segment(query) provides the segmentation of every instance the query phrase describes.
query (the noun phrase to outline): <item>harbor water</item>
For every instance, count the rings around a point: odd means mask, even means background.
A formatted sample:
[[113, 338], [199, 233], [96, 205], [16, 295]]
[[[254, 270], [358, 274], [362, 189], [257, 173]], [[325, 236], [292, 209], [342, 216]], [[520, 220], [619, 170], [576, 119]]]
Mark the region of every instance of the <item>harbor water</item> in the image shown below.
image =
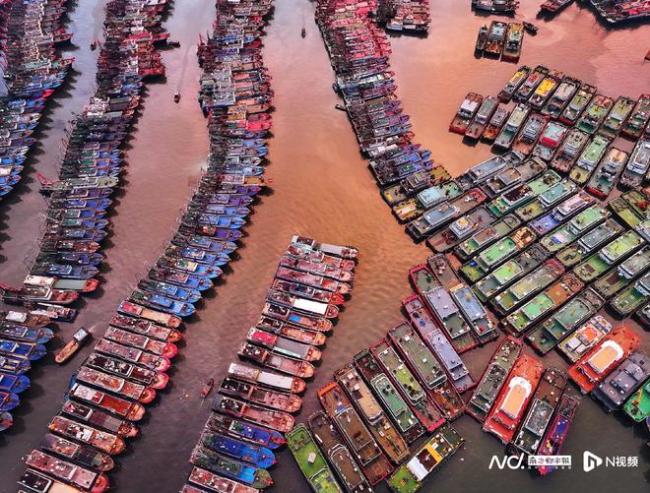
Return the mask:
[[[171, 375], [172, 383], [149, 409], [140, 438], [132, 441], [111, 480], [115, 490], [127, 493], [172, 493], [179, 490], [191, 468], [188, 459], [210, 410], [209, 401], [202, 402], [198, 393], [207, 378], [221, 379], [250, 326], [255, 324], [279, 258], [292, 234], [299, 233], [329, 242], [355, 245], [361, 252], [353, 292], [325, 349], [323, 361], [307, 391], [299, 423], [319, 407], [314, 391], [329, 381], [334, 370], [350, 361], [354, 354], [380, 339], [400, 318], [400, 300], [411, 292], [406, 275], [410, 266], [423, 262], [431, 251], [412, 242], [382, 200], [344, 112], [334, 109], [338, 100], [332, 89], [333, 76], [323, 43], [313, 19], [314, 5], [306, 0], [275, 0], [275, 11], [266, 35], [264, 56], [271, 73], [275, 111], [268, 172], [273, 192], [263, 196], [250, 220], [241, 249], [211, 297], [204, 300], [189, 324]], [[168, 78], [147, 85], [142, 111], [127, 149], [128, 169], [112, 215], [112, 235], [108, 238], [101, 290], [86, 298], [75, 324], [59, 324], [58, 339], [49, 349], [58, 347], [82, 324], [98, 339], [119, 301], [130, 292], [167, 241], [207, 159], [208, 141], [206, 123], [196, 102], [199, 72], [196, 57], [197, 37], [209, 30], [214, 14], [213, 0], [176, 0], [164, 25], [182, 47], [162, 52]], [[474, 42], [479, 27], [491, 19], [471, 14], [469, 0], [432, 0], [432, 23], [428, 38], [392, 37], [392, 63], [406, 113], [411, 114], [417, 142], [432, 150], [433, 157], [456, 175], [490, 155], [487, 145], [466, 146], [458, 135], [447, 133], [448, 124], [467, 91], [495, 95], [516, 69], [516, 65], [473, 57]], [[605, 411], [585, 397], [562, 452], [573, 456], [573, 468], [540, 479], [527, 471], [488, 469], [492, 455], [503, 458], [503, 446], [468, 416], [454, 424], [466, 440], [464, 448], [426, 482], [423, 492], [545, 492], [550, 491], [647, 492], [650, 479], [650, 452], [647, 432]], [[84, 105], [93, 92], [96, 55], [89, 44], [100, 35], [104, 4], [103, 0], [80, 0], [70, 11], [75, 73], [52, 101], [38, 147], [25, 170], [25, 179], [2, 205], [0, 216], [0, 281], [19, 284], [33, 261], [47, 203], [38, 192], [37, 171], [53, 179], [57, 174], [66, 122]], [[650, 90], [650, 64], [642, 62], [650, 37], [650, 25], [613, 29], [605, 28], [584, 3], [574, 4], [549, 22], [538, 21], [539, 34], [525, 37], [521, 64], [552, 67], [597, 86], [605, 95], [637, 97]], [[10, 493], [24, 468], [22, 458], [38, 444], [51, 418], [58, 410], [70, 376], [92, 347], [92, 341], [66, 366], [58, 367], [50, 355], [31, 372], [32, 385], [15, 414], [15, 427], [0, 437], [0, 493]], [[288, 451], [284, 450], [272, 472], [276, 484], [270, 492], [297, 493], [310, 491]], [[637, 467], [599, 468], [586, 474], [581, 468], [584, 450], [603, 456], [638, 457]], [[464, 357], [476, 380], [497, 345], [493, 343]], [[523, 4], [517, 17], [534, 20], [538, 1]], [[567, 366], [554, 353], [544, 358], [545, 365]], [[639, 330], [645, 351], [650, 351], [650, 333]], [[182, 95], [178, 105], [172, 99], [176, 90]]]

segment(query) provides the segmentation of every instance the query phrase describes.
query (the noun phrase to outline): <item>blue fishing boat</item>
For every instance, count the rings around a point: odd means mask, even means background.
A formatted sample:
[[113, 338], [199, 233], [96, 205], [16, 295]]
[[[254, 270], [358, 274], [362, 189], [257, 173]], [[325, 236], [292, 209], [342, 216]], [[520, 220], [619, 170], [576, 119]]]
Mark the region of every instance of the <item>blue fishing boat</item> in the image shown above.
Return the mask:
[[195, 289], [183, 288], [173, 284], [160, 281], [146, 280], [141, 280], [138, 285], [138, 288], [144, 291], [161, 294], [177, 301], [181, 301], [191, 303], [196, 303], [201, 299], [201, 295], [200, 291]]
[[45, 264], [36, 264], [32, 270], [32, 274], [69, 279], [89, 279], [95, 277], [99, 272], [99, 268], [92, 266], [78, 266], [66, 264], [49, 263]]
[[253, 198], [247, 194], [237, 194], [220, 193], [216, 194], [212, 194], [207, 200], [209, 204], [219, 205], [231, 207], [240, 207], [249, 205], [253, 202]]
[[276, 463], [275, 455], [271, 450], [265, 447], [244, 442], [240, 440], [209, 431], [205, 431], [201, 437], [201, 443], [206, 447], [214, 451], [257, 466], [262, 468], [267, 469]]
[[215, 253], [226, 253], [226, 254], [234, 252], [238, 247], [236, 243], [228, 241], [221, 241], [198, 235], [177, 235], [172, 239], [171, 243], [177, 246], [188, 246]]
[[201, 291], [206, 290], [211, 288], [213, 284], [211, 280], [207, 278], [189, 274], [172, 269], [158, 267], [154, 267], [149, 271], [148, 276], [151, 280], [160, 281], [172, 284], [189, 289], [195, 289]]
[[22, 374], [27, 372], [31, 368], [31, 364], [29, 360], [24, 359], [12, 356], [0, 354], [0, 370], [11, 373], [16, 374]]
[[130, 299], [147, 307], [182, 317], [186, 317], [192, 315], [196, 310], [194, 306], [190, 303], [181, 302], [173, 300], [163, 295], [135, 290], [130, 294]]
[[191, 274], [196, 276], [205, 277], [210, 279], [219, 277], [222, 273], [222, 270], [218, 267], [211, 267], [211, 266], [180, 258], [176, 258], [164, 256], [157, 261], [156, 267], [158, 267], [171, 269]]
[[0, 412], [6, 412], [10, 411], [14, 409], [19, 405], [20, 401], [19, 397], [15, 393], [7, 392], [0, 390]]
[[229, 206], [218, 204], [208, 204], [202, 206], [203, 212], [210, 214], [215, 214], [227, 216], [235, 216], [244, 217], [250, 214], [250, 210], [248, 207], [240, 206]]
[[7, 339], [0, 339], [0, 353], [7, 356], [12, 356], [33, 361], [40, 359], [47, 353], [45, 346], [41, 344], [35, 344], [22, 342], [18, 342]]
[[213, 413], [208, 420], [206, 424], [206, 428], [257, 444], [274, 450], [285, 444], [286, 440], [280, 432], [242, 421], [225, 415]]
[[8, 392], [18, 394], [24, 391], [30, 387], [30, 380], [27, 376], [23, 375], [16, 375], [0, 371], [0, 391]]
[[220, 266], [227, 264], [230, 260], [230, 257], [224, 253], [209, 253], [204, 250], [194, 247], [181, 247], [171, 246], [164, 252], [168, 256], [178, 257], [206, 264]]
[[216, 453], [204, 447], [197, 445], [193, 451], [190, 460], [193, 464], [223, 476], [227, 478], [236, 480], [257, 488], [264, 488], [272, 485], [273, 481], [268, 471], [264, 469], [256, 467]]
[[214, 214], [201, 213], [193, 218], [187, 218], [194, 221], [201, 226], [211, 226], [219, 228], [232, 229], [239, 229], [247, 222], [242, 217], [230, 216], [225, 216]]
[[78, 208], [81, 209], [102, 210], [106, 210], [111, 204], [113, 200], [105, 198], [104, 199], [98, 198], [96, 199], [68, 199], [53, 201], [53, 204], [59, 207], [66, 209], [74, 209]]
[[40, 344], [44, 344], [50, 341], [54, 336], [53, 331], [47, 327], [43, 328], [31, 328], [19, 325], [0, 325], [0, 337], [5, 337], [11, 339], [20, 341]]

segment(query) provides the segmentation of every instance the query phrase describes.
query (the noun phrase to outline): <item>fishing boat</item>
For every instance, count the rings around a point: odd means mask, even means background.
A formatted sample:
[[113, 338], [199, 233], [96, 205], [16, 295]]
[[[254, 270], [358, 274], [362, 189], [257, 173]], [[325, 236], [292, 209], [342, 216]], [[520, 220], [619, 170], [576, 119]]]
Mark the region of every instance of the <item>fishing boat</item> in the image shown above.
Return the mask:
[[460, 134], [464, 134], [472, 121], [483, 101], [483, 96], [476, 93], [470, 92], [466, 96], [460, 106], [456, 115], [450, 124], [449, 131]]
[[596, 135], [583, 150], [569, 173], [569, 177], [574, 181], [580, 185], [586, 184], [589, 178], [607, 151], [611, 141], [600, 135]]
[[517, 22], [508, 23], [508, 28], [501, 56], [501, 60], [514, 63], [518, 63], [521, 53], [524, 36], [524, 24]]
[[505, 103], [509, 102], [513, 95], [524, 82], [528, 77], [531, 71], [530, 67], [523, 65], [516, 71], [506, 84], [504, 88], [499, 92], [498, 97], [500, 101]]
[[519, 336], [528, 330], [545, 315], [557, 309], [579, 292], [585, 286], [571, 273], [566, 273], [557, 281], [552, 284], [543, 291], [524, 304], [519, 308], [508, 315], [502, 322], [505, 328], [506, 328]]
[[176, 356], [178, 349], [176, 345], [172, 343], [150, 338], [141, 334], [135, 333], [112, 326], [109, 326], [104, 333], [104, 338], [111, 341], [124, 345], [136, 348], [165, 358], [170, 359]]
[[49, 454], [36, 450], [32, 450], [27, 456], [24, 463], [29, 467], [41, 472], [52, 476], [60, 480], [73, 486], [92, 493], [102, 493], [108, 490], [109, 486], [109, 480], [105, 474], [96, 472], [57, 458]]
[[471, 167], [458, 178], [457, 181], [461, 188], [466, 191], [480, 184], [486, 183], [492, 178], [507, 170], [520, 164], [520, 158], [512, 153], [508, 153], [501, 156], [494, 156]]
[[63, 493], [82, 493], [83, 490], [77, 488], [70, 485], [51, 478], [33, 469], [27, 468], [23, 473], [18, 481], [18, 484], [27, 490], [17, 490], [21, 493], [31, 492], [42, 493], [58, 492]]
[[538, 113], [533, 113], [526, 121], [513, 142], [511, 147], [513, 151], [523, 156], [528, 156], [537, 142], [538, 139], [542, 133], [548, 121], [547, 117]]
[[463, 361], [444, 334], [438, 327], [429, 313], [426, 309], [420, 297], [414, 294], [401, 301], [412, 325], [417, 331], [420, 336], [428, 346], [434, 353], [445, 369], [454, 386], [461, 394], [475, 386], [475, 384], [468, 369]]
[[647, 421], [648, 417], [650, 417], [650, 378], [644, 382], [642, 386], [637, 390], [628, 398], [623, 407], [624, 413], [636, 422], [640, 422]]
[[630, 286], [624, 289], [611, 300], [609, 305], [614, 311], [618, 315], [622, 317], [627, 316], [638, 309], [647, 302], [650, 292], [648, 288], [650, 285], [650, 273], [647, 273], [637, 280]]
[[371, 491], [371, 488], [352, 454], [349, 449], [345, 444], [343, 438], [330, 421], [325, 413], [321, 411], [317, 411], [309, 416], [307, 420], [308, 426], [315, 441], [334, 469], [344, 490], [348, 493], [366, 493]]
[[576, 93], [571, 99], [569, 103], [559, 116], [559, 121], [569, 126], [573, 126], [596, 94], [596, 88], [588, 84], [582, 84]]
[[274, 450], [285, 444], [286, 440], [280, 432], [242, 421], [223, 414], [212, 413], [206, 424], [206, 428], [225, 433], [232, 436], [257, 444], [267, 447]]
[[388, 458], [395, 464], [401, 463], [409, 454], [408, 444], [393, 425], [383, 411], [379, 403], [375, 398], [371, 390], [362, 379], [357, 370], [350, 364], [334, 372], [334, 379], [346, 393], [367, 425], [371, 433]]
[[592, 397], [603, 405], [608, 412], [612, 412], [621, 408], [625, 402], [650, 376], [650, 363], [646, 353], [635, 351], [601, 382], [598, 385], [592, 392]]
[[455, 247], [454, 252], [461, 260], [466, 260], [479, 252], [496, 241], [502, 238], [521, 225], [520, 219], [511, 214], [507, 214], [497, 221], [486, 225], [464, 241], [462, 241]]
[[326, 335], [322, 332], [306, 329], [276, 320], [269, 317], [261, 316], [256, 325], [259, 328], [271, 333], [299, 342], [316, 346], [322, 346], [326, 341]]
[[185, 485], [182, 493], [204, 493], [204, 488], [212, 492], [216, 492], [227, 491], [233, 493], [259, 493], [260, 490], [214, 473], [202, 468], [194, 466], [189, 476], [188, 481], [202, 487], [200, 488], [195, 488], [192, 486]]
[[475, 54], [479, 56], [482, 54], [486, 46], [488, 34], [488, 30], [489, 30], [487, 25], [483, 25], [479, 30], [475, 46]]
[[629, 228], [636, 229], [643, 234], [645, 221], [646, 211], [648, 205], [648, 201], [646, 193], [638, 190], [631, 190], [622, 194], [618, 197], [609, 201], [609, 207], [620, 220]]
[[616, 101], [608, 114], [604, 120], [598, 132], [608, 138], [613, 139], [617, 136], [623, 126], [624, 122], [627, 120], [635, 106], [636, 101], [630, 98], [620, 96]]
[[[62, 406], [62, 412], [76, 420], [71, 422], [74, 430], [75, 424], [84, 423], [101, 428], [120, 437], [134, 437], [139, 434], [139, 430], [134, 424], [111, 415], [99, 409], [93, 408], [77, 402], [67, 399]], [[119, 443], [117, 445], [109, 445], [117, 450], [121, 450]], [[60, 415], [57, 419], [62, 417]]]
[[204, 430], [199, 440], [203, 446], [220, 454], [234, 458], [261, 468], [267, 469], [276, 463], [275, 455], [271, 450], [262, 446], [252, 444], [224, 435], [210, 431]]
[[577, 362], [570, 367], [568, 371], [569, 376], [580, 389], [583, 394], [588, 394], [608, 375], [626, 359], [633, 351], [637, 350], [640, 344], [640, 340], [634, 331], [624, 324], [615, 328]]
[[113, 460], [108, 454], [98, 451], [87, 445], [81, 445], [61, 437], [48, 433], [43, 438], [40, 444], [41, 450], [67, 459], [79, 464], [83, 467], [100, 471], [105, 472], [112, 470], [115, 464]]
[[296, 428], [287, 434], [287, 441], [289, 449], [304, 476], [307, 480], [314, 491], [325, 491], [333, 493], [343, 493], [343, 489], [339, 485], [333, 473], [319, 449], [312, 435], [304, 424], [299, 424]]
[[280, 432], [285, 433], [292, 429], [295, 424], [295, 418], [287, 412], [267, 409], [244, 401], [223, 395], [217, 394], [214, 398], [212, 406], [213, 411], [223, 413], [234, 418], [243, 419]]
[[354, 276], [351, 271], [342, 269], [338, 267], [319, 262], [315, 262], [310, 260], [303, 260], [290, 257], [285, 255], [281, 259], [279, 265], [286, 268], [302, 271], [308, 273], [327, 277], [338, 281], [347, 282], [351, 282]]
[[512, 446], [517, 451], [529, 455], [534, 455], [541, 444], [542, 439], [562, 396], [567, 384], [567, 375], [554, 367], [545, 369], [539, 384], [532, 399], [526, 415], [519, 430], [512, 442]]
[[410, 269], [409, 276], [414, 287], [421, 296], [430, 312], [449, 338], [454, 348], [459, 354], [476, 347], [478, 343], [472, 336], [470, 327], [462, 315], [458, 306], [451, 296], [448, 290], [444, 288], [437, 278], [433, 276], [432, 271], [425, 265], [419, 265]]
[[[486, 276], [474, 284], [474, 291], [477, 297], [483, 302], [490, 301], [496, 311], [501, 311], [501, 304], [505, 305], [503, 309], [508, 310], [515, 304], [510, 302], [506, 305], [505, 301], [510, 295], [507, 290], [511, 285], [529, 274], [543, 263], [550, 256], [539, 244], [535, 244], [518, 255], [499, 266]], [[503, 296], [498, 294], [503, 292]]]
[[531, 110], [529, 106], [522, 104], [518, 104], [512, 111], [507, 121], [497, 136], [494, 142], [494, 147], [505, 150], [510, 148], [517, 134], [527, 118]]
[[345, 439], [348, 446], [358, 460], [362, 470], [371, 485], [376, 485], [388, 476], [394, 469], [383, 453], [359, 415], [353, 407], [348, 397], [337, 383], [331, 382], [318, 390], [318, 398], [325, 412]]
[[507, 236], [497, 241], [481, 252], [468, 262], [462, 265], [460, 269], [461, 274], [469, 281], [473, 283], [479, 280], [496, 268], [497, 266], [521, 252], [529, 246], [537, 239], [536, 235], [530, 228], [523, 226]]
[[628, 230], [603, 247], [595, 254], [589, 257], [576, 266], [573, 270], [578, 277], [585, 282], [589, 282], [606, 272], [616, 264], [643, 246], [647, 243], [634, 230]]
[[231, 363], [228, 368], [228, 373], [231, 377], [251, 383], [258, 384], [271, 388], [292, 393], [301, 393], [306, 389], [306, 384], [303, 380], [296, 377], [289, 377], [265, 371], [252, 367], [237, 363]]
[[587, 133], [592, 135], [596, 133], [614, 104], [614, 100], [612, 98], [599, 94], [597, 94], [591, 101], [580, 118], [576, 123], [577, 128]]
[[51, 319], [44, 315], [35, 315], [28, 312], [21, 312], [10, 310], [12, 311], [0, 312], [0, 323], [4, 323], [20, 325], [30, 328], [43, 328], [51, 323]]
[[440, 253], [448, 251], [455, 246], [462, 240], [478, 230], [484, 225], [488, 225], [494, 221], [495, 217], [484, 207], [478, 207], [467, 214], [454, 221], [447, 227], [437, 232], [427, 240], [428, 246], [433, 250]]
[[291, 240], [291, 243], [303, 245], [307, 246], [313, 250], [322, 252], [326, 254], [334, 255], [346, 259], [356, 259], [359, 253], [358, 249], [350, 246], [343, 246], [318, 242], [315, 240], [304, 236], [294, 235]]
[[[596, 204], [589, 207], [575, 216], [555, 230], [547, 234], [541, 238], [540, 244], [544, 249], [550, 253], [554, 253], [566, 247], [598, 225], [609, 218], [610, 214], [608, 210]], [[611, 230], [614, 226], [609, 226], [604, 230]]]
[[[562, 396], [552, 419], [547, 428], [537, 452], [538, 455], [545, 456], [549, 456], [558, 455], [561, 451], [564, 442], [567, 436], [571, 425], [580, 402], [580, 397], [570, 390], [566, 390]], [[555, 470], [558, 466], [548, 464], [537, 467], [537, 470], [540, 475], [544, 476]]]
[[496, 312], [505, 315], [522, 304], [531, 297], [548, 286], [559, 278], [565, 271], [564, 266], [555, 259], [542, 260], [547, 257], [544, 256], [539, 259], [544, 263], [538, 263], [536, 268], [523, 276], [518, 274], [518, 270], [523, 270], [521, 262], [514, 263], [509, 266], [513, 271], [496, 273], [506, 280], [517, 278], [517, 280], [499, 294], [493, 298], [492, 303]]
[[332, 321], [321, 317], [302, 314], [287, 307], [281, 306], [267, 301], [264, 306], [262, 311], [262, 315], [278, 320], [282, 322], [286, 322], [308, 330], [313, 330], [325, 332], [331, 331], [333, 327]]
[[638, 139], [642, 136], [644, 128], [645, 128], [650, 120], [650, 94], [642, 94], [639, 99], [630, 115], [624, 123], [621, 129], [621, 135], [622, 135], [631, 139]]
[[395, 204], [392, 208], [394, 214], [400, 222], [410, 221], [417, 218], [427, 210], [441, 203], [455, 198], [461, 195], [463, 191], [459, 185], [454, 181], [449, 181], [440, 185], [434, 185], [421, 191], [414, 197]]
[[557, 255], [557, 259], [566, 267], [573, 267], [590, 256], [598, 248], [608, 241], [623, 233], [624, 228], [610, 218], [606, 221], [585, 234], [576, 242], [560, 251]]
[[68, 394], [69, 397], [79, 401], [94, 405], [101, 409], [134, 422], [143, 419], [145, 412], [145, 408], [139, 403], [105, 393], [78, 382], [72, 377], [70, 388]]
[[381, 341], [370, 348], [371, 353], [411, 408], [418, 419], [427, 430], [433, 431], [441, 426], [445, 421], [441, 412], [428, 395], [410, 370], [392, 347], [385, 341]]
[[295, 296], [285, 292], [271, 289], [267, 293], [267, 300], [278, 305], [293, 309], [298, 312], [302, 312], [312, 316], [318, 316], [330, 319], [336, 318], [339, 313], [339, 309], [334, 305], [311, 300], [299, 296]]
[[403, 322], [388, 331], [388, 338], [392, 343], [431, 399], [443, 413], [446, 419], [451, 421], [461, 415], [465, 406], [458, 392], [446, 375], [444, 368], [419, 336], [408, 323]]
[[612, 324], [600, 315], [595, 315], [586, 322], [566, 338], [558, 343], [557, 349], [569, 362], [574, 363], [612, 331]]
[[91, 353], [84, 364], [93, 368], [107, 372], [120, 377], [126, 378], [151, 389], [159, 390], [165, 388], [169, 381], [169, 377], [164, 373], [159, 372], [123, 361], [119, 359], [96, 353]]
[[540, 354], [544, 355], [551, 351], [561, 341], [580, 326], [584, 322], [590, 317], [594, 315], [604, 304], [604, 300], [596, 293], [591, 288], [587, 288], [578, 294], [529, 333], [526, 337], [527, 342]]
[[291, 340], [257, 328], [250, 328], [247, 334], [247, 340], [252, 343], [266, 348], [276, 353], [293, 358], [301, 359], [307, 361], [312, 362], [320, 360], [322, 354], [320, 350], [314, 346]]
[[550, 167], [558, 171], [567, 173], [577, 160], [589, 140], [589, 135], [573, 127], [567, 134], [565, 138], [555, 153], [550, 162]]
[[90, 367], [82, 366], [74, 375], [75, 380], [135, 401], [145, 404], [151, 403], [155, 399], [156, 391], [143, 385], [131, 382], [121, 377], [110, 375]]
[[242, 399], [251, 403], [262, 405], [267, 407], [292, 413], [296, 412], [302, 407], [302, 399], [296, 395], [275, 390], [268, 389], [251, 383], [241, 381], [231, 377], [226, 377], [222, 381], [219, 392], [225, 395]]
[[559, 226], [565, 223], [575, 215], [594, 205], [596, 201], [593, 196], [583, 191], [579, 192], [571, 196], [554, 207], [547, 213], [530, 221], [529, 225], [534, 232], [539, 236], [543, 236], [554, 230]]
[[59, 364], [63, 364], [73, 356], [78, 350], [84, 342], [90, 335], [90, 334], [84, 327], [80, 327], [73, 335], [72, 339], [66, 343], [63, 347], [55, 356], [55, 361]]
[[278, 279], [299, 283], [313, 288], [320, 289], [343, 295], [347, 295], [351, 291], [351, 286], [347, 283], [328, 278], [317, 274], [313, 274], [279, 266], [275, 276]]
[[569, 130], [566, 126], [554, 121], [550, 121], [544, 128], [543, 132], [541, 133], [538, 141], [532, 151], [532, 156], [537, 157], [546, 162], [550, 162], [560, 146], [564, 141], [565, 136]]
[[522, 354], [516, 360], [510, 373], [501, 390], [491, 411], [483, 424], [483, 430], [497, 436], [504, 444], [508, 444], [513, 438], [542, 376], [544, 369], [542, 362], [528, 354]]
[[502, 388], [521, 352], [523, 344], [520, 339], [516, 339], [508, 335], [502, 343], [498, 346], [493, 355], [478, 383], [471, 398], [467, 404], [466, 408], [466, 412], [482, 424], [488, 416]]
[[114, 341], [106, 339], [101, 339], [94, 348], [95, 351], [108, 355], [117, 357], [126, 361], [140, 365], [155, 371], [162, 372], [166, 371], [171, 365], [171, 360], [166, 357], [144, 351], [135, 347], [124, 345]]
[[554, 119], [559, 118], [562, 113], [580, 88], [581, 82], [578, 80], [567, 76], [563, 78], [556, 90], [547, 101], [541, 110], [542, 114], [546, 115]]
[[243, 343], [238, 353], [240, 357], [248, 360], [253, 361], [262, 366], [282, 372], [300, 378], [309, 378], [313, 376], [315, 370], [313, 365], [306, 361], [274, 353], [266, 349], [250, 343]]
[[380, 400], [384, 408], [402, 436], [408, 444], [411, 444], [420, 438], [426, 431], [407, 403], [403, 398], [392, 382], [369, 350], [364, 350], [354, 356], [353, 361], [355, 367], [364, 380], [372, 389], [376, 398]]
[[474, 118], [465, 133], [465, 137], [469, 139], [478, 139], [482, 136], [483, 132], [490, 121], [499, 104], [498, 100], [492, 96], [486, 96], [484, 99]]
[[524, 102], [530, 97], [544, 79], [549, 73], [549, 69], [541, 65], [537, 65], [532, 71], [531, 70], [524, 81], [519, 86], [512, 96], [516, 102]]
[[486, 56], [500, 57], [505, 43], [508, 29], [508, 24], [500, 21], [492, 21], [488, 31], [486, 45], [483, 52]]
[[523, 222], [529, 222], [534, 220], [548, 211], [554, 206], [563, 200], [574, 196], [578, 192], [579, 188], [575, 183], [568, 179], [563, 179], [535, 196], [532, 200], [525, 204], [518, 207], [514, 212]]
[[257, 467], [217, 453], [204, 447], [199, 442], [192, 452], [190, 462], [194, 465], [230, 479], [241, 482], [254, 488], [260, 489], [273, 485], [273, 480], [269, 472], [265, 469]]
[[496, 108], [485, 129], [481, 137], [485, 142], [493, 142], [501, 130], [506, 121], [509, 119], [510, 114], [510, 110], [500, 103]]
[[426, 478], [438, 467], [458, 451], [465, 441], [451, 426], [445, 426], [437, 431], [423, 445], [408, 461], [400, 466], [388, 479], [389, 488], [396, 493], [414, 493], [422, 487]]
[[636, 143], [625, 168], [621, 176], [620, 184], [625, 187], [632, 188], [639, 187], [650, 169], [650, 140], [646, 139], [640, 139]]
[[158, 311], [150, 309], [129, 301], [122, 301], [116, 311], [125, 315], [142, 318], [167, 327], [175, 329], [179, 327], [182, 324], [182, 320], [178, 317], [170, 314], [162, 313]]
[[309, 300], [327, 304], [338, 305], [342, 305], [345, 301], [345, 297], [341, 294], [305, 285], [295, 282], [285, 281], [281, 279], [274, 279], [270, 289], [274, 291], [286, 293], [293, 296], [304, 298]]

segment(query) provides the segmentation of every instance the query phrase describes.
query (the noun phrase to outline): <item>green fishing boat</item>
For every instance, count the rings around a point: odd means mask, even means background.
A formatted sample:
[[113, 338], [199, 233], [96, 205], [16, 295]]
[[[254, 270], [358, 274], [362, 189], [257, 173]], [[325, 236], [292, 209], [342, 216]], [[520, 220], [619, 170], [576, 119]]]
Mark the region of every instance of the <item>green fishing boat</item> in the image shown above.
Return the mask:
[[611, 308], [620, 316], [625, 317], [630, 315], [648, 301], [650, 294], [650, 273], [647, 273], [630, 286], [626, 288], [613, 298], [610, 303]]
[[462, 260], [466, 260], [493, 243], [511, 233], [513, 230], [521, 225], [521, 221], [515, 216], [510, 214], [503, 217], [499, 220], [475, 233], [469, 238], [463, 241], [455, 247], [455, 254]]
[[451, 180], [451, 176], [444, 166], [435, 166], [429, 171], [422, 170], [411, 174], [396, 184], [384, 188], [381, 193], [385, 201], [391, 206], [408, 199], [423, 190], [434, 185], [438, 185]]
[[577, 277], [586, 283], [592, 281], [606, 272], [621, 260], [625, 258], [645, 244], [645, 240], [638, 235], [635, 231], [628, 230], [605, 246], [598, 252], [576, 266], [573, 270]]
[[557, 258], [567, 267], [572, 267], [586, 258], [590, 254], [605, 243], [623, 232], [624, 228], [614, 220], [609, 219], [584, 235], [573, 244], [558, 253]]
[[642, 386], [639, 390], [638, 390], [628, 399], [623, 407], [624, 412], [636, 422], [642, 422], [650, 417], [650, 378]]
[[453, 428], [446, 426], [436, 432], [409, 461], [402, 465], [392, 474], [388, 480], [388, 485], [391, 490], [396, 493], [415, 493], [421, 488], [425, 479], [442, 463], [454, 454], [463, 444], [464, 440]]
[[582, 115], [576, 123], [577, 128], [589, 134], [594, 134], [602, 123], [615, 102], [612, 98], [599, 94], [597, 94], [591, 101]]
[[575, 183], [567, 179], [565, 179], [554, 185], [542, 193], [530, 202], [516, 209], [515, 213], [522, 221], [526, 222], [532, 220], [550, 210], [554, 205], [576, 193], [579, 189]]
[[635, 279], [650, 267], [650, 248], [644, 247], [642, 250], [636, 253], [622, 263], [614, 270], [608, 274], [594, 282], [593, 287], [603, 298], [608, 299], [630, 284]]
[[491, 273], [476, 283], [473, 288], [478, 298], [484, 302], [504, 289], [531, 272], [549, 257], [549, 255], [546, 250], [537, 244], [533, 244], [530, 248], [498, 267]]
[[449, 181], [445, 183], [429, 187], [421, 191], [414, 197], [402, 201], [392, 206], [393, 212], [400, 222], [405, 222], [410, 221], [418, 217], [430, 208], [445, 200], [451, 199], [456, 197], [464, 192], [455, 181]]
[[610, 212], [598, 205], [594, 205], [581, 212], [567, 223], [561, 226], [554, 231], [542, 237], [539, 243], [550, 253], [554, 253], [566, 247], [609, 217]]
[[575, 330], [590, 317], [594, 315], [603, 305], [604, 301], [597, 293], [589, 287], [569, 301], [561, 308], [546, 320], [531, 331], [526, 338], [529, 344], [539, 353], [544, 355], [550, 351], [562, 341], [566, 337]]
[[528, 330], [538, 321], [543, 317], [561, 306], [581, 290], [585, 286], [571, 273], [567, 273], [561, 279], [557, 281], [519, 308], [506, 317], [503, 322], [506, 328], [517, 334], [521, 334]]
[[599, 131], [600, 134], [612, 139], [617, 136], [623, 124], [627, 119], [634, 108], [636, 101], [630, 98], [624, 96], [620, 96], [605, 119]]
[[328, 465], [307, 427], [302, 423], [297, 425], [294, 429], [286, 434], [288, 447], [303, 474], [313, 490], [317, 493], [343, 493], [342, 489], [337, 482], [332, 471]]
[[466, 263], [461, 267], [461, 271], [466, 278], [471, 282], [476, 282], [490, 272], [497, 266], [522, 251], [535, 241], [537, 237], [535, 233], [529, 228], [525, 226], [518, 229], [511, 234], [494, 243], [480, 253], [473, 259]]
[[584, 149], [571, 169], [569, 175], [571, 179], [580, 185], [584, 185], [587, 181], [604, 155], [611, 141], [603, 136], [597, 135], [593, 139]]
[[609, 206], [616, 216], [631, 228], [636, 229], [646, 218], [646, 213], [648, 205], [648, 199], [641, 193], [635, 190], [632, 190], [609, 202]]
[[503, 193], [491, 201], [487, 207], [496, 217], [501, 217], [518, 207], [530, 201], [562, 180], [558, 173], [552, 170], [547, 170], [539, 177], [515, 187]]
[[532, 296], [548, 286], [559, 278], [563, 274], [565, 270], [562, 264], [555, 259], [549, 259], [531, 273], [516, 282], [492, 300], [492, 305], [497, 312], [504, 315], [516, 308]]

